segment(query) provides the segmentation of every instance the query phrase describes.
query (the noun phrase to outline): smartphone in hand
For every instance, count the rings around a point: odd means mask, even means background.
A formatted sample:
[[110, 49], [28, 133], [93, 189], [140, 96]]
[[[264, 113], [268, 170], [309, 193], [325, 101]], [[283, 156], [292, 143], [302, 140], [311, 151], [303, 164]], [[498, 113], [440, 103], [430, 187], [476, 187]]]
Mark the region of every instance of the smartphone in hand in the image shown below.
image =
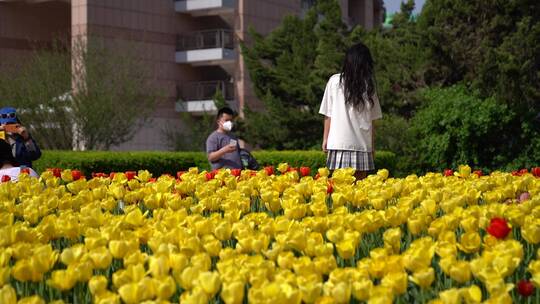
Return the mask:
[[233, 139], [230, 139], [229, 145], [234, 146], [236, 147], [237, 143], [237, 140]]
[[13, 133], [17, 133], [18, 131], [18, 125], [14, 124], [6, 124], [8, 125], [4, 125], [4, 129], [6, 132]]

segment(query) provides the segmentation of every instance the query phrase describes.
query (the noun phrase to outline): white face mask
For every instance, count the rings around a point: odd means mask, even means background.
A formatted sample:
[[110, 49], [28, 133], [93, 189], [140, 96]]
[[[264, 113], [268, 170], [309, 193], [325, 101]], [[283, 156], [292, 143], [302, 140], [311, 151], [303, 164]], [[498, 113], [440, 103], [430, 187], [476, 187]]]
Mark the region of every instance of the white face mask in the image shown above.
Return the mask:
[[233, 122], [231, 121], [227, 121], [222, 124], [223, 129], [228, 132], [232, 130], [233, 126]]

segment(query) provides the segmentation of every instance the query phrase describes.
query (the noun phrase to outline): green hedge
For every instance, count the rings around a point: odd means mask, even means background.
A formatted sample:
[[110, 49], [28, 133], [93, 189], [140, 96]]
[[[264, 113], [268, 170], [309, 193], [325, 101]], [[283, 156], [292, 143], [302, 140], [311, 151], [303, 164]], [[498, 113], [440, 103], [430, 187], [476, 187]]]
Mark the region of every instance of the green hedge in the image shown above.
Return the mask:
[[[65, 169], [69, 168], [78, 169], [88, 176], [93, 172], [117, 172], [134, 171], [145, 169], [156, 175], [167, 173], [174, 174], [178, 171], [186, 170], [191, 167], [198, 167], [205, 170], [210, 169], [205, 153], [201, 152], [112, 152], [90, 151], [79, 152], [67, 151], [43, 151], [42, 157], [34, 163], [34, 167], [38, 172], [55, 167]], [[319, 151], [256, 151], [252, 153], [261, 166], [276, 165], [285, 161], [294, 167], [306, 166], [311, 167], [313, 173], [318, 168], [325, 167], [326, 155]], [[375, 163], [377, 168], [386, 168], [393, 172], [396, 165], [396, 156], [392, 152], [380, 151], [376, 153]]]

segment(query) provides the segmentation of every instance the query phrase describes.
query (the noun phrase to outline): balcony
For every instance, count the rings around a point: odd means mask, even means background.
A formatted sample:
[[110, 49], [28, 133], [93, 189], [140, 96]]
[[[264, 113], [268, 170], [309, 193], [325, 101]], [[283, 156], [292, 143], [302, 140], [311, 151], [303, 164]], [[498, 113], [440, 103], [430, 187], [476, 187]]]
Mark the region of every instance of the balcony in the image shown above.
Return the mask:
[[187, 13], [193, 16], [206, 16], [219, 15], [230, 14], [234, 13], [236, 6], [236, 0], [181, 0], [175, 2], [175, 11], [181, 13]]
[[177, 63], [188, 63], [194, 65], [215, 65], [231, 63], [236, 59], [236, 53], [234, 49], [234, 38], [233, 31], [224, 29], [220, 29], [216, 30], [208, 30], [182, 34], [177, 37], [177, 46], [175, 58]]
[[188, 112], [193, 114], [216, 113], [217, 109], [213, 100], [216, 93], [220, 91], [227, 103], [233, 110], [238, 110], [234, 98], [234, 84], [225, 81], [221, 81], [216, 81], [190, 82], [177, 86], [177, 89], [179, 101], [177, 102], [175, 107], [177, 112]]

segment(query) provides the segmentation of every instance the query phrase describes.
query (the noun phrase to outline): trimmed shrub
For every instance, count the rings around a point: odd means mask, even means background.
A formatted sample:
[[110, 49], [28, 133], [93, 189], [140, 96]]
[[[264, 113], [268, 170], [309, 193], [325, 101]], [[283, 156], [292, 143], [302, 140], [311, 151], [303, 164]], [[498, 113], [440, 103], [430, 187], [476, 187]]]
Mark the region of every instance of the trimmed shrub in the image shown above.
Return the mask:
[[[197, 167], [203, 170], [211, 169], [204, 152], [112, 152], [90, 151], [79, 152], [69, 151], [43, 151], [42, 157], [34, 163], [34, 168], [39, 172], [55, 167], [65, 169], [79, 169], [87, 176], [99, 172], [103, 173], [148, 170], [155, 175], [168, 174], [174, 174], [178, 171], [186, 170], [192, 167]], [[318, 168], [325, 166], [326, 156], [323, 152], [317, 151], [255, 151], [252, 153], [262, 167], [270, 165], [276, 166], [280, 163], [285, 162], [294, 167], [306, 166], [311, 168], [314, 175]], [[383, 151], [377, 151], [375, 162], [377, 168], [386, 168], [392, 173], [396, 165], [395, 153]]]

